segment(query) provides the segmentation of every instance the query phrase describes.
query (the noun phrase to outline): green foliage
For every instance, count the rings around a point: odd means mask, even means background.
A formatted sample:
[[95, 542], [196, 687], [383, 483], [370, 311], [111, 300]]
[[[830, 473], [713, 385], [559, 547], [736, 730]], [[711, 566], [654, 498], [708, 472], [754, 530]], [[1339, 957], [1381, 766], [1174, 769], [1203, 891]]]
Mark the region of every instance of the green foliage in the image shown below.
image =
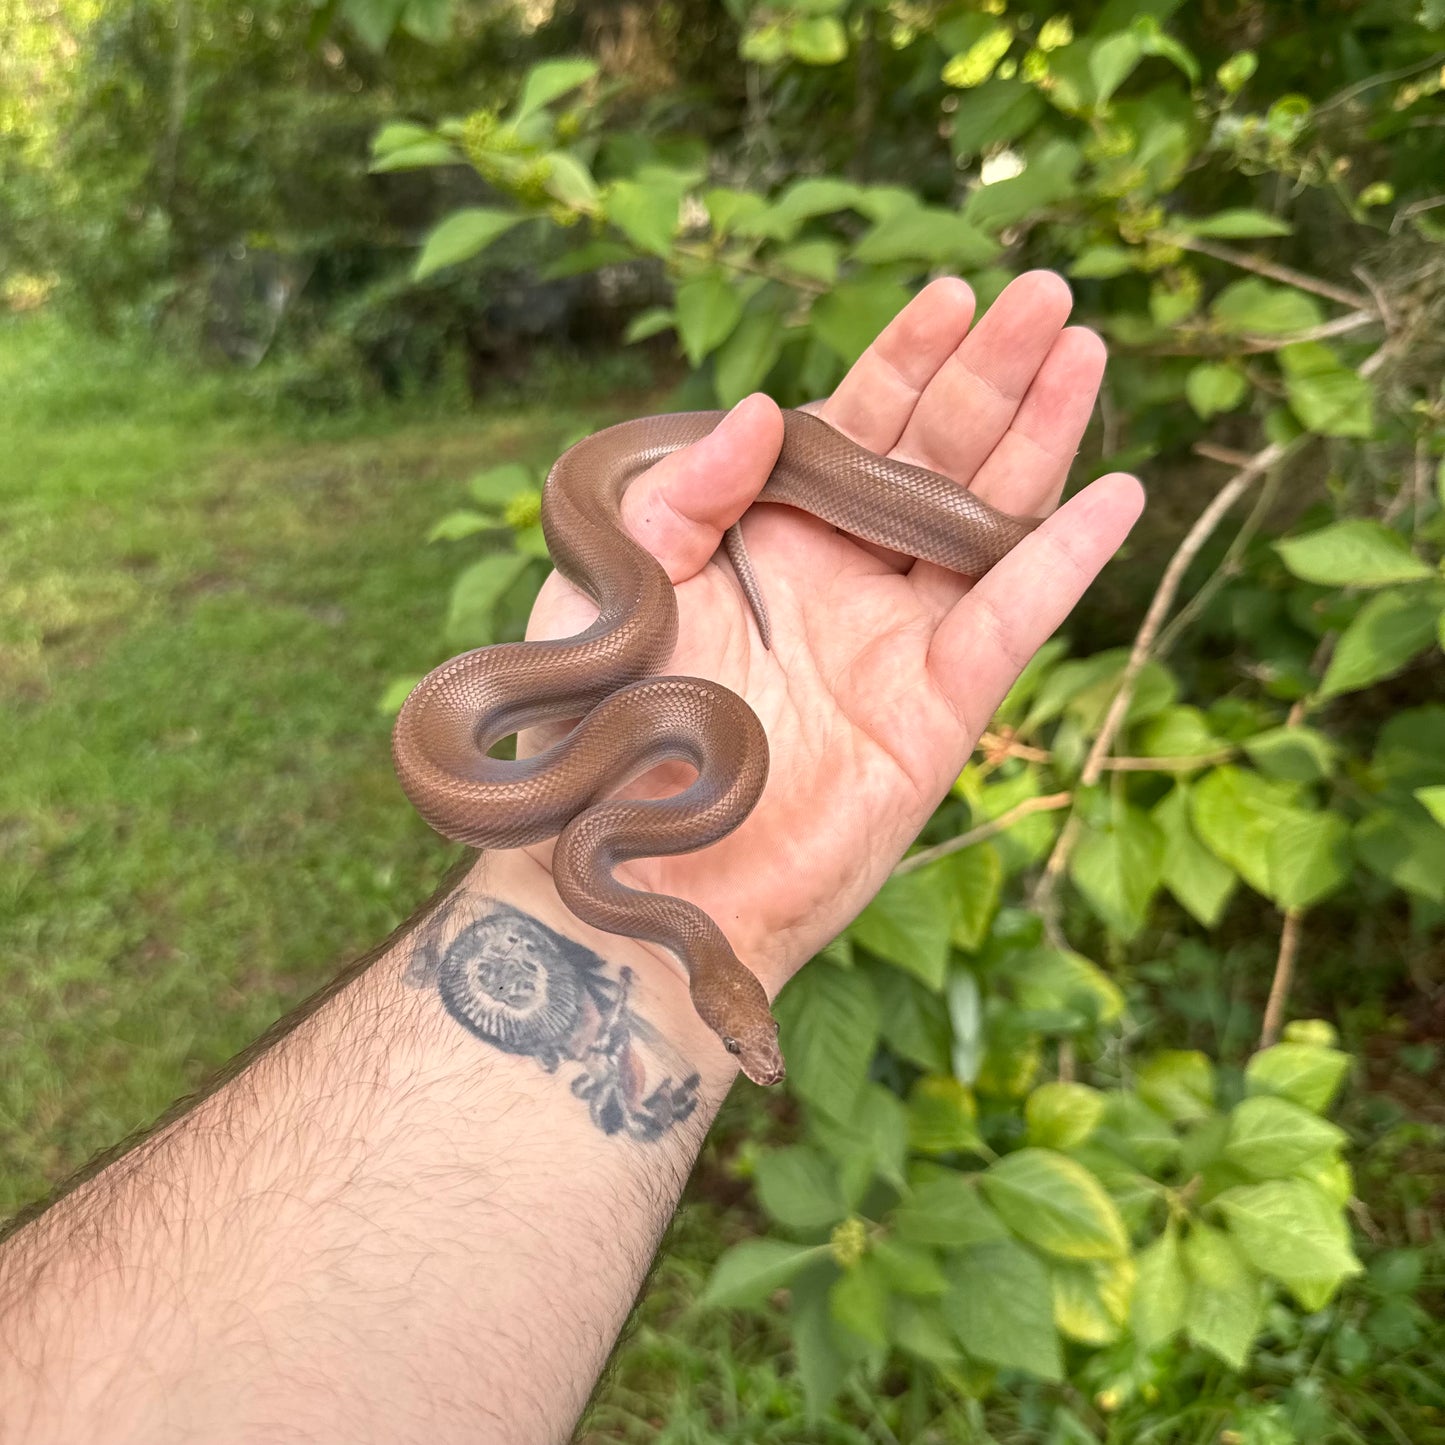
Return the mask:
[[[1219, 1067], [1199, 1051], [1162, 1049], [1118, 1067], [1129, 1023], [1128, 951], [1156, 948], [1161, 926], [1216, 928], [1227, 915], [1379, 905], [1383, 886], [1428, 909], [1445, 901], [1439, 709], [1406, 707], [1372, 756], [1369, 714], [1335, 706], [1436, 656], [1444, 608], [1440, 499], [1391, 475], [1392, 457], [1420, 473], [1445, 447], [1439, 379], [1411, 363], [1403, 340], [1388, 389], [1355, 342], [1381, 319], [1368, 295], [1339, 317], [1350, 276], [1315, 284], [1352, 256], [1312, 242], [1330, 211], [1366, 245], [1389, 229], [1430, 240], [1428, 147], [1395, 119], [1432, 91], [1383, 90], [1369, 102], [1395, 149], [1368, 153], [1314, 93], [1314, 59], [1294, 53], [1271, 73], [1168, 3], [1137, 14], [1109, 4], [1046, 21], [954, 6], [910, 22], [840, 2], [737, 10], [740, 54], [774, 83], [772, 122], [801, 140], [793, 173], [750, 185], [721, 152], [663, 132], [612, 137], [604, 89], [581, 114], [562, 82], [597, 85], [583, 64], [520, 87], [532, 100], [377, 140], [376, 161], [464, 137], [467, 159], [533, 223], [570, 231], [580, 263], [631, 254], [663, 262], [673, 299], [636, 318], [635, 339], [675, 330], [682, 356], [723, 405], [760, 386], [789, 402], [824, 393], [935, 268], [966, 274], [986, 301], [1023, 264], [1042, 261], [1073, 273], [1088, 317], [1112, 339], [1121, 462], [1175, 455], [1226, 413], [1274, 444], [1276, 468], [1310, 449], [1332, 469], [1327, 501], [1263, 549], [1257, 508], [1190, 611], [1210, 629], [1237, 618], [1232, 672], [1154, 655], [1136, 672], [1122, 650], [1075, 658], [1051, 643], [1000, 710], [996, 747], [966, 769], [939, 819], [945, 831], [986, 828], [1030, 800], [1063, 793], [1074, 815], [1063, 846], [1055, 812], [1021, 815], [987, 841], [889, 881], [837, 946], [790, 985], [778, 1004], [792, 1090], [804, 1108], [803, 1140], [757, 1158], [757, 1199], [783, 1239], [745, 1242], [724, 1258], [709, 1299], [762, 1309], [791, 1283], [793, 1338], [810, 1413], [817, 1418], [852, 1378], [908, 1361], [975, 1395], [997, 1377], [1091, 1380], [1115, 1409], [1200, 1352], [1241, 1371], [1281, 1310], [1320, 1311], [1359, 1270], [1344, 1215], [1351, 1189], [1342, 1130], [1322, 1117], [1350, 1065], [1328, 1037], [1295, 1037]], [[869, 149], [847, 153], [801, 107], [869, 101], [865, 53], [910, 95]], [[1063, 918], [1113, 960], [1104, 970], [1016, 908], [1051, 850], [1067, 864]], [[1132, 766], [1080, 776], [1122, 684], [1128, 701], [1112, 745]], [[1381, 70], [1424, 57], [1426, 46], [1394, 31], [1372, 59]], [[457, 586], [512, 575], [494, 553]], [[1046, 1077], [1064, 1059], [1084, 1059], [1089, 1083]], [[1392, 283], [1445, 288], [1438, 265]], [[826, 100], [817, 78], [832, 69], [852, 79]], [[1285, 177], [1297, 200], [1245, 180]], [[442, 524], [450, 536], [480, 525], [463, 512]]]

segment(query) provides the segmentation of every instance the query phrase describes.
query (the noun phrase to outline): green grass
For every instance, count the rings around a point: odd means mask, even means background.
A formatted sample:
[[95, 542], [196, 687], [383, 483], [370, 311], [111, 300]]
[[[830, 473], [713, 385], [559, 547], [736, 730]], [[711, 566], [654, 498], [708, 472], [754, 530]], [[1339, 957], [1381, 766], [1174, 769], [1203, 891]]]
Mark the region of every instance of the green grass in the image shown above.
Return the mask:
[[489, 414], [421, 415], [395, 410], [305, 425], [257, 412], [245, 379], [204, 376], [138, 347], [80, 342], [41, 317], [0, 329], [0, 391], [11, 403], [0, 423], [0, 714], [5, 718], [0, 823], [0, 1218], [37, 1196], [90, 1154], [150, 1120], [406, 915], [428, 892], [450, 854], [411, 813], [393, 779], [380, 696], [389, 680], [440, 660], [445, 597], [464, 549], [424, 544], [428, 524], [459, 500], [465, 477], [502, 457], [547, 458], [578, 413], [515, 395]]

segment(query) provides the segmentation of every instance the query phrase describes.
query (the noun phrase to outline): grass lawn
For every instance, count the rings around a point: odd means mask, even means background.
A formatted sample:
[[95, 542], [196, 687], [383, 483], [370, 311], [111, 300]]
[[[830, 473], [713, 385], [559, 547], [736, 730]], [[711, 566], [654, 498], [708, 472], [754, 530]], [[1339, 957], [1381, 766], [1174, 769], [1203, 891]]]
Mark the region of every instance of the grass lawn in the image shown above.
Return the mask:
[[5, 717], [0, 818], [0, 1218], [32, 1199], [89, 1155], [151, 1119], [408, 913], [437, 880], [452, 853], [413, 816], [391, 775], [387, 720], [376, 705], [389, 679], [440, 661], [445, 597], [467, 544], [425, 544], [429, 523], [459, 499], [467, 475], [502, 458], [547, 459], [569, 427], [598, 417], [527, 401], [488, 414], [364, 417], [305, 430], [249, 415], [240, 382], [184, 376], [163, 358], [83, 345], [33, 317], [0, 332], [0, 502], [0, 712]]

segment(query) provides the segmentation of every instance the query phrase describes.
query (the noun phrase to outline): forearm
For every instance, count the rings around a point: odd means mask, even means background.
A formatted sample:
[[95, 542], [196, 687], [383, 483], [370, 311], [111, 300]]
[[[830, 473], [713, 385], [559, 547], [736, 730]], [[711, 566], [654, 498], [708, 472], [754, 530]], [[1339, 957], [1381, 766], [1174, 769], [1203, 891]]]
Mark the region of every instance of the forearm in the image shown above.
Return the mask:
[[516, 853], [492, 856], [437, 913], [220, 1091], [71, 1194], [0, 1249], [0, 1438], [124, 1441], [497, 1440], [511, 1445], [566, 1439], [620, 1329], [733, 1072], [730, 1061], [690, 1009], [684, 982], [654, 955], [580, 927], [557, 902], [544, 872]]

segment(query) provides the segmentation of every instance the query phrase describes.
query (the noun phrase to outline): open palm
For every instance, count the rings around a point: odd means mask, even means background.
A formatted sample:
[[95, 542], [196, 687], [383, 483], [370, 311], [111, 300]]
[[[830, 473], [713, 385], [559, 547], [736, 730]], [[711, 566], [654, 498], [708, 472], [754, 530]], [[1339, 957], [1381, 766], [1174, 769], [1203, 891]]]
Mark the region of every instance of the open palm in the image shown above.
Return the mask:
[[[1121, 473], [1102, 478], [1054, 511], [1097, 392], [1105, 351], [1093, 332], [1065, 326], [1072, 298], [1060, 277], [1040, 271], [1016, 279], [975, 327], [973, 294], [962, 281], [932, 282], [879, 336], [817, 413], [865, 447], [950, 475], [1005, 512], [1050, 518], [979, 582], [859, 541], [794, 508], [760, 505], [744, 521], [744, 534], [772, 618], [773, 648], [764, 649], [741, 589], [726, 562], [713, 562], [723, 531], [746, 511], [767, 479], [782, 439], [781, 415], [765, 396], [748, 397], [707, 439], [665, 460], [633, 484], [624, 501], [624, 519], [634, 536], [660, 560], [677, 586], [681, 635], [669, 672], [714, 678], [742, 696], [762, 720], [771, 748], [771, 774], [758, 808], [733, 835], [703, 852], [630, 864], [621, 876], [635, 886], [691, 899], [711, 915], [772, 993], [869, 900], [956, 777], [1002, 697], [1030, 656], [1059, 624], [1122, 540], [1143, 504], [1138, 483]], [[528, 636], [575, 635], [597, 614], [591, 603], [555, 573], [539, 595]], [[635, 792], [669, 791], [686, 777], [650, 776]]]

